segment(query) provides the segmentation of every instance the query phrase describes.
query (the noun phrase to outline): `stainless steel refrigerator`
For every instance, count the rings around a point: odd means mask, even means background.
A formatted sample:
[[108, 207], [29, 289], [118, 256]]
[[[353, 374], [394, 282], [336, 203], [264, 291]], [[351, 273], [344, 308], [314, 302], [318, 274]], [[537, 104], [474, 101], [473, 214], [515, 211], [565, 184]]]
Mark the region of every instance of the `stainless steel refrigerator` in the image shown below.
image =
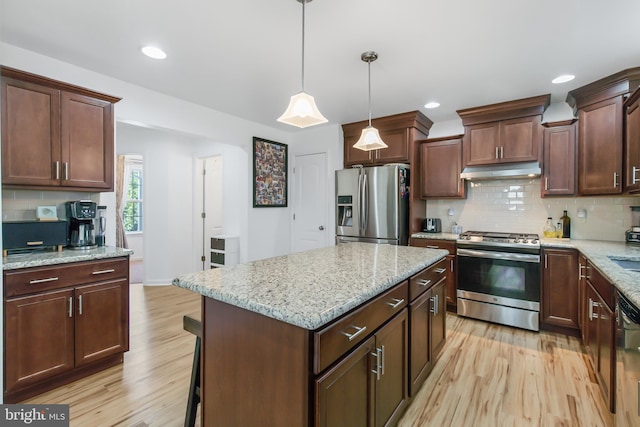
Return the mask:
[[360, 241], [398, 245], [407, 245], [409, 236], [409, 165], [392, 164], [373, 167], [361, 167], [336, 171], [336, 243], [343, 243], [351, 241]]

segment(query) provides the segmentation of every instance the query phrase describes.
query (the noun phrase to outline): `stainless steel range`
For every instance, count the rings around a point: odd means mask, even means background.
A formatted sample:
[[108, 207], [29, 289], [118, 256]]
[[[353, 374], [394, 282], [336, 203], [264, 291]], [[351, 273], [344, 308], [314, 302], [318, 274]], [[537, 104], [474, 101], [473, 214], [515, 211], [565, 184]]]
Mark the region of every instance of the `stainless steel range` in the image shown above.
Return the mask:
[[460, 234], [457, 243], [458, 270], [457, 312], [460, 315], [536, 331], [539, 329], [540, 293], [540, 243], [538, 234], [467, 231]]

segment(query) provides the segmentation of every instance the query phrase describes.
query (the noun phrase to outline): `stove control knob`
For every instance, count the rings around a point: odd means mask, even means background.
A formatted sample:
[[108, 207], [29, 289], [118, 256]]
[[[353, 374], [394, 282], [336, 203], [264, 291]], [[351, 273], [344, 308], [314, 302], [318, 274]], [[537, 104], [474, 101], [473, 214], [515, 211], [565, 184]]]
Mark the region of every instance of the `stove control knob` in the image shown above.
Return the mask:
[[538, 244], [538, 240], [535, 240], [535, 239], [530, 242], [533, 244]]
[[522, 243], [527, 244], [528, 242], [528, 240], [524, 239], [523, 238]]

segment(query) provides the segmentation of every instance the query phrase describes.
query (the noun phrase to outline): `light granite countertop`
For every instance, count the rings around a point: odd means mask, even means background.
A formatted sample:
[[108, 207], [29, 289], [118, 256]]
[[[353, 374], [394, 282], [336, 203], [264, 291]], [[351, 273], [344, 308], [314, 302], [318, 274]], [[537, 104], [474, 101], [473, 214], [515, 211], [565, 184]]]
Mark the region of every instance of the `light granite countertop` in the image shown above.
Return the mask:
[[188, 289], [205, 296], [310, 330], [315, 330], [443, 258], [449, 253], [445, 250], [355, 242], [333, 246], [183, 275], [173, 280], [174, 285]]
[[[565, 239], [541, 238], [541, 248], [555, 248], [574, 249], [578, 250], [590, 260], [611, 283], [637, 306], [640, 307], [640, 272], [625, 270], [613, 261], [609, 257], [618, 259], [640, 261], [640, 245], [630, 245], [623, 242]], [[449, 233], [415, 233], [410, 236], [416, 238], [428, 239], [457, 240], [458, 235]]]
[[24, 268], [45, 266], [68, 263], [118, 257], [131, 255], [134, 251], [127, 249], [106, 246], [93, 249], [83, 250], [78, 250], [64, 249], [60, 252], [55, 251], [51, 252], [34, 252], [22, 254], [12, 254], [2, 258], [2, 270], [12, 270]]

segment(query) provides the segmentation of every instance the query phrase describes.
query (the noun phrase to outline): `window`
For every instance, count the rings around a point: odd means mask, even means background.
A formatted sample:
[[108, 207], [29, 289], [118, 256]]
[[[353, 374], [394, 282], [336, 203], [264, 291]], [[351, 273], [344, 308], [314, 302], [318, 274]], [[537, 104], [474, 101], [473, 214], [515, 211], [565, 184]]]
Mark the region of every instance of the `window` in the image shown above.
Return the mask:
[[123, 214], [123, 218], [124, 228], [126, 232], [143, 232], [143, 170], [142, 161], [139, 156], [125, 156], [125, 176], [126, 180], [125, 197], [125, 204]]

